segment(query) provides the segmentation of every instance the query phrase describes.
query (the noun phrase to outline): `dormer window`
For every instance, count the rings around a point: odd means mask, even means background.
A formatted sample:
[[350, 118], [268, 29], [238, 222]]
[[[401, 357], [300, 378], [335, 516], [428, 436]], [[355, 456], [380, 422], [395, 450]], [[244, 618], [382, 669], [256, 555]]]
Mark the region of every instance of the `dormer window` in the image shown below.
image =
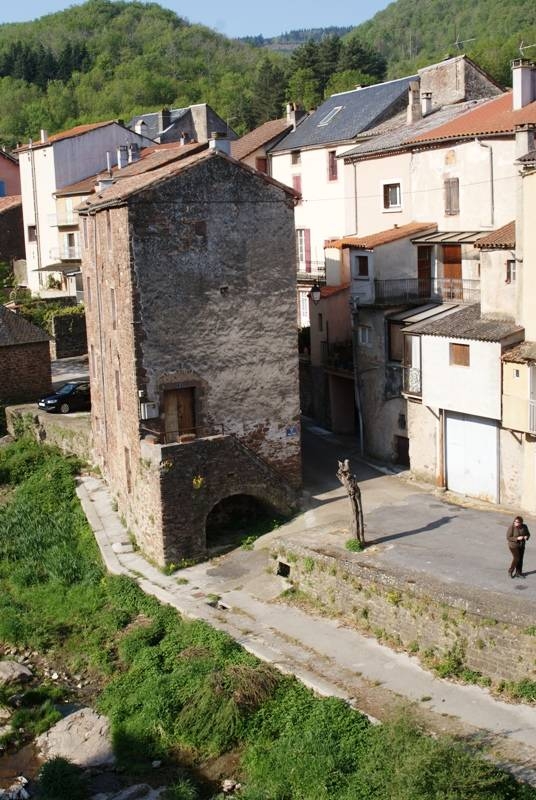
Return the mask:
[[316, 127], [320, 127], [328, 125], [338, 113], [342, 110], [343, 106], [336, 106], [327, 113], [321, 120]]

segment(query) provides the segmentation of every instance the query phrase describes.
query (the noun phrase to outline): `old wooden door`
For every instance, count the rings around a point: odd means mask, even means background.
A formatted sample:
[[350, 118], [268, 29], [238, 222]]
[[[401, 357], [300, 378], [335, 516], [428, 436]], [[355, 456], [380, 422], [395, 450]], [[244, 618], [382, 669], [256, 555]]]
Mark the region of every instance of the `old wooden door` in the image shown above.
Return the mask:
[[452, 299], [463, 299], [462, 275], [461, 245], [443, 245], [443, 274], [445, 286], [444, 291], [446, 297]]
[[178, 389], [165, 391], [164, 396], [165, 429], [166, 437], [166, 441], [172, 441], [176, 436], [187, 433], [195, 433], [195, 389], [192, 387]]
[[418, 281], [418, 297], [429, 298], [431, 295], [432, 254], [432, 246], [426, 245], [428, 246], [418, 246], [417, 251]]

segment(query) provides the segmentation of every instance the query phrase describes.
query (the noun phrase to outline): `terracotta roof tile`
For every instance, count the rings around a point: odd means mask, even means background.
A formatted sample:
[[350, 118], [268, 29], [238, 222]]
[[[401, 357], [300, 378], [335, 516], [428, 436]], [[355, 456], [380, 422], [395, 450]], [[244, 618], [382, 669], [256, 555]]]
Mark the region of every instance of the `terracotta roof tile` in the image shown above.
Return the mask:
[[351, 283], [346, 283], [341, 285], [331, 286], [324, 286], [320, 287], [320, 291], [321, 299], [325, 299], [340, 293], [348, 291]]
[[413, 222], [361, 237], [352, 236], [348, 236], [338, 239], [328, 240], [325, 245], [326, 248], [334, 248], [341, 249], [345, 247], [352, 247], [370, 250], [376, 247], [424, 232], [428, 230], [437, 230], [437, 225], [434, 223], [423, 223]]
[[483, 104], [445, 124], [412, 139], [412, 143], [428, 142], [477, 136], [507, 133], [513, 133], [516, 125], [528, 123], [536, 123], [536, 102], [532, 102], [523, 108], [513, 111], [512, 106], [512, 92], [508, 92]]
[[0, 304], [0, 347], [5, 346], [19, 345], [40, 342], [46, 342], [50, 340], [49, 336], [45, 331], [28, 321], [20, 315]]
[[18, 206], [22, 206], [22, 199], [20, 195], [8, 195], [10, 196], [0, 197], [0, 214], [4, 213]]
[[241, 160], [259, 148], [271, 143], [276, 137], [281, 136], [292, 128], [292, 124], [284, 118], [268, 121], [243, 136], [239, 139], [231, 142], [231, 154], [234, 158]]
[[474, 244], [475, 248], [488, 249], [511, 249], [515, 248], [516, 241], [515, 236], [515, 221], [512, 221], [498, 229], [476, 240]]
[[501, 357], [504, 362], [524, 363], [536, 361], [536, 342], [528, 341], [524, 341], [516, 346], [505, 351]]

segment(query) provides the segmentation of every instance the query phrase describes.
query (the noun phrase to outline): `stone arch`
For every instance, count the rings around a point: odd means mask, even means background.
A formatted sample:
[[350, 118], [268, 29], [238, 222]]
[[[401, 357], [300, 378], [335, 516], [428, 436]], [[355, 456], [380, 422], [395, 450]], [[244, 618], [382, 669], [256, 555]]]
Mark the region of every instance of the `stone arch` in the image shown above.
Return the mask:
[[248, 536], [258, 536], [270, 530], [273, 526], [274, 519], [280, 519], [286, 509], [282, 509], [275, 504], [271, 498], [267, 498], [266, 493], [250, 487], [242, 487], [235, 491], [224, 495], [214, 503], [206, 515], [204, 526], [205, 547], [207, 551], [222, 550], [229, 549], [240, 544]]

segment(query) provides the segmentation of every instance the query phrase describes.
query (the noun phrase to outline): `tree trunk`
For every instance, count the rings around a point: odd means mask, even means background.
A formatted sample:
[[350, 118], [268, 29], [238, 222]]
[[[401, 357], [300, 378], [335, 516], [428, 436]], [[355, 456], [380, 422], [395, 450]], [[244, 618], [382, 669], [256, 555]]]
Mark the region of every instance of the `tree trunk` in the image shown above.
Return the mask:
[[350, 503], [352, 516], [351, 523], [351, 533], [362, 545], [366, 544], [365, 539], [361, 492], [355, 474], [351, 473], [349, 461], [347, 458], [342, 462], [338, 461], [339, 467], [336, 474], [339, 481], [346, 489]]

